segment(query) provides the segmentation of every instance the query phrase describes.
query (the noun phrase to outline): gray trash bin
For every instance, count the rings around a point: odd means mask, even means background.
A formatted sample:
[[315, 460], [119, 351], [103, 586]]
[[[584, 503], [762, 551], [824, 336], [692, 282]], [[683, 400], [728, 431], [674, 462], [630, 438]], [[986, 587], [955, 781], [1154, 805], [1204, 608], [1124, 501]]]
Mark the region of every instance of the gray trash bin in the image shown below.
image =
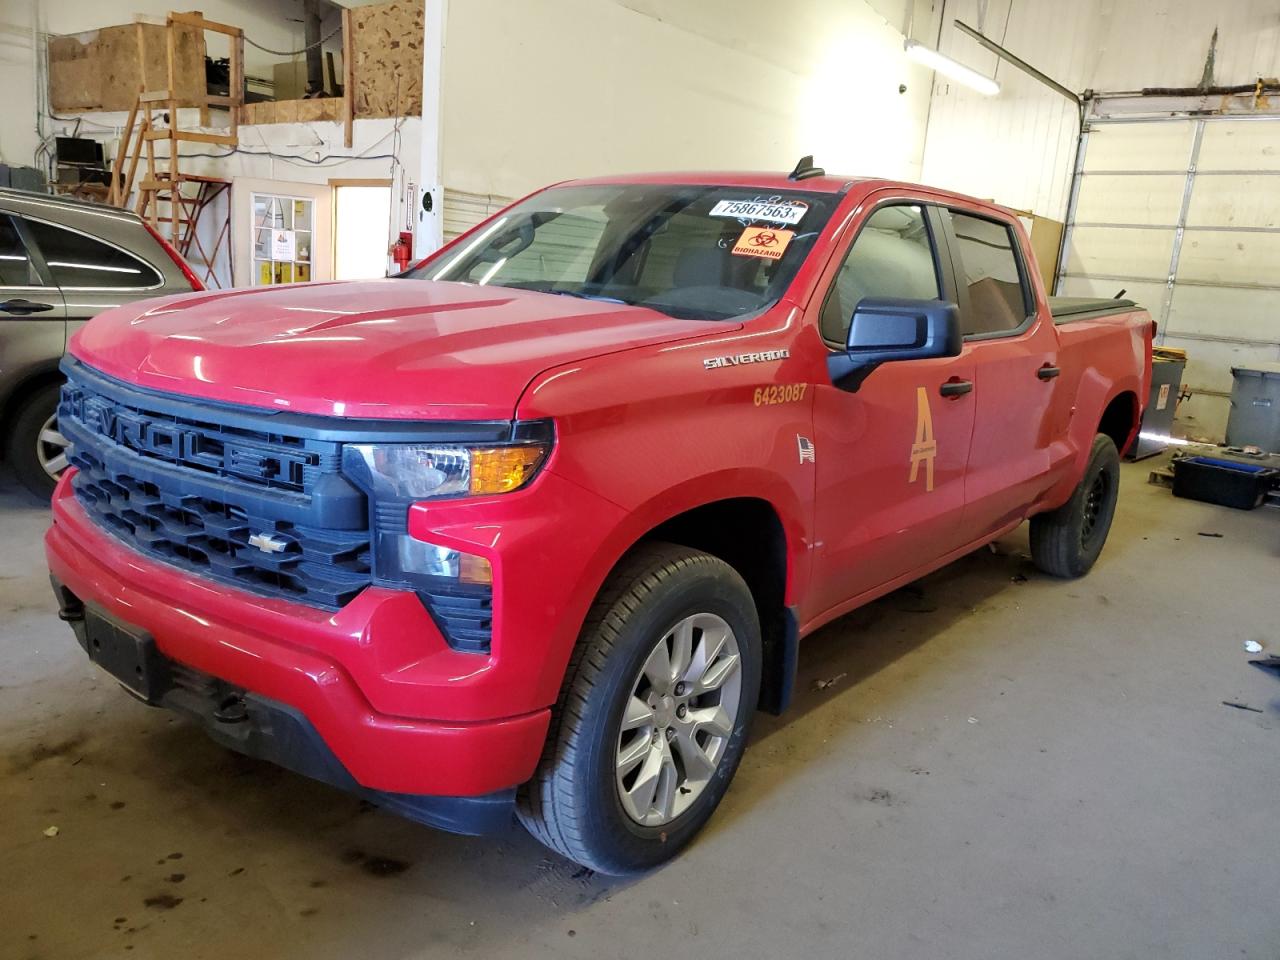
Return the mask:
[[1260, 362], [1232, 368], [1234, 380], [1226, 437], [1227, 444], [1233, 446], [1253, 445], [1269, 452], [1280, 452], [1280, 363]]

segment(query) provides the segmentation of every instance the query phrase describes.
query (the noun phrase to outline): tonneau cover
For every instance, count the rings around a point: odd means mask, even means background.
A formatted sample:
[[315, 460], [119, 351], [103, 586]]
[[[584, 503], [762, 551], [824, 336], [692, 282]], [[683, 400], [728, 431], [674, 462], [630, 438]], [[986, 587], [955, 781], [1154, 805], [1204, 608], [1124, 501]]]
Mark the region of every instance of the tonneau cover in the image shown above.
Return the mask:
[[1114, 298], [1109, 299], [1051, 296], [1048, 300], [1051, 313], [1055, 323], [1059, 324], [1096, 316], [1100, 316], [1140, 309], [1134, 301]]

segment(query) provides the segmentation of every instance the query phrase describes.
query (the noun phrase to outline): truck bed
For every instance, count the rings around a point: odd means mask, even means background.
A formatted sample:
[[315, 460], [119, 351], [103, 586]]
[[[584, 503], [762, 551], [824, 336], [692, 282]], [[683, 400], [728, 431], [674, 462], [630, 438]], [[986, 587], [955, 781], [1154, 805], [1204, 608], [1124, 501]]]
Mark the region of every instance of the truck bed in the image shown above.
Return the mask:
[[1131, 312], [1140, 308], [1134, 301], [1114, 298], [1109, 299], [1051, 296], [1048, 300], [1054, 323], [1059, 325], [1085, 319], [1095, 318], [1115, 313]]

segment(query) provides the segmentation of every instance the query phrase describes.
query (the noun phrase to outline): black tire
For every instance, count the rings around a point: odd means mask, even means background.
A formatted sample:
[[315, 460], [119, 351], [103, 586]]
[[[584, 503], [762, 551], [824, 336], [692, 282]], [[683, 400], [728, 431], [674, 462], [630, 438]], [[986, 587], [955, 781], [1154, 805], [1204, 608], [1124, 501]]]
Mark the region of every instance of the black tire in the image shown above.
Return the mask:
[[6, 459], [21, 484], [35, 496], [45, 502], [49, 501], [57, 480], [46, 472], [38, 456], [37, 447], [40, 433], [44, 425], [57, 409], [61, 386], [57, 384], [49, 384], [39, 388], [21, 402], [12, 421], [5, 449]]
[[1113, 519], [1119, 492], [1120, 458], [1114, 442], [1110, 437], [1100, 434], [1095, 437], [1083, 477], [1069, 500], [1057, 510], [1032, 517], [1030, 523], [1030, 543], [1032, 558], [1039, 569], [1054, 576], [1066, 578], [1080, 577], [1089, 571], [1102, 551]]
[[[545, 751], [536, 774], [519, 792], [516, 814], [537, 840], [569, 859], [603, 874], [624, 875], [650, 869], [674, 857], [707, 822], [725, 793], [742, 756], [759, 693], [762, 648], [757, 612], [748, 586], [732, 567], [715, 557], [680, 546], [656, 543], [639, 546], [610, 576], [590, 610], [568, 668], [559, 703], [555, 706]], [[740, 654], [741, 688], [738, 707], [718, 765], [690, 807], [662, 826], [645, 826], [630, 817], [624, 809], [614, 771], [624, 705], [631, 699], [632, 685], [657, 642], [681, 620], [698, 613], [711, 613], [723, 619], [733, 630]]]

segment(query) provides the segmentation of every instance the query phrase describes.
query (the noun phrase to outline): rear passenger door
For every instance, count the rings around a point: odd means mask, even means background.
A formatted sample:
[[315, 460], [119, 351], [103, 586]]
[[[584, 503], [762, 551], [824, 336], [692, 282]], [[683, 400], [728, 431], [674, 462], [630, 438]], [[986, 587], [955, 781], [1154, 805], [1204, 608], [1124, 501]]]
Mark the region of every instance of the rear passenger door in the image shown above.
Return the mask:
[[33, 256], [17, 218], [0, 210], [0, 395], [6, 394], [26, 373], [61, 357], [66, 339], [66, 314], [61, 292], [49, 282], [38, 256]]
[[975, 422], [969, 456], [963, 526], [965, 542], [982, 538], [1024, 517], [1027, 507], [1056, 480], [1052, 444], [1064, 431], [1053, 419], [1055, 409], [1057, 334], [1046, 314], [1041, 318], [1023, 236], [1014, 219], [980, 215], [973, 211], [941, 208], [940, 213], [951, 251], [967, 353], [975, 363]]
[[73, 229], [26, 217], [24, 221], [24, 232], [37, 248], [50, 277], [62, 293], [69, 322], [68, 334], [74, 333], [83, 322], [108, 309], [146, 297], [163, 294], [164, 279], [155, 267], [122, 249]]

